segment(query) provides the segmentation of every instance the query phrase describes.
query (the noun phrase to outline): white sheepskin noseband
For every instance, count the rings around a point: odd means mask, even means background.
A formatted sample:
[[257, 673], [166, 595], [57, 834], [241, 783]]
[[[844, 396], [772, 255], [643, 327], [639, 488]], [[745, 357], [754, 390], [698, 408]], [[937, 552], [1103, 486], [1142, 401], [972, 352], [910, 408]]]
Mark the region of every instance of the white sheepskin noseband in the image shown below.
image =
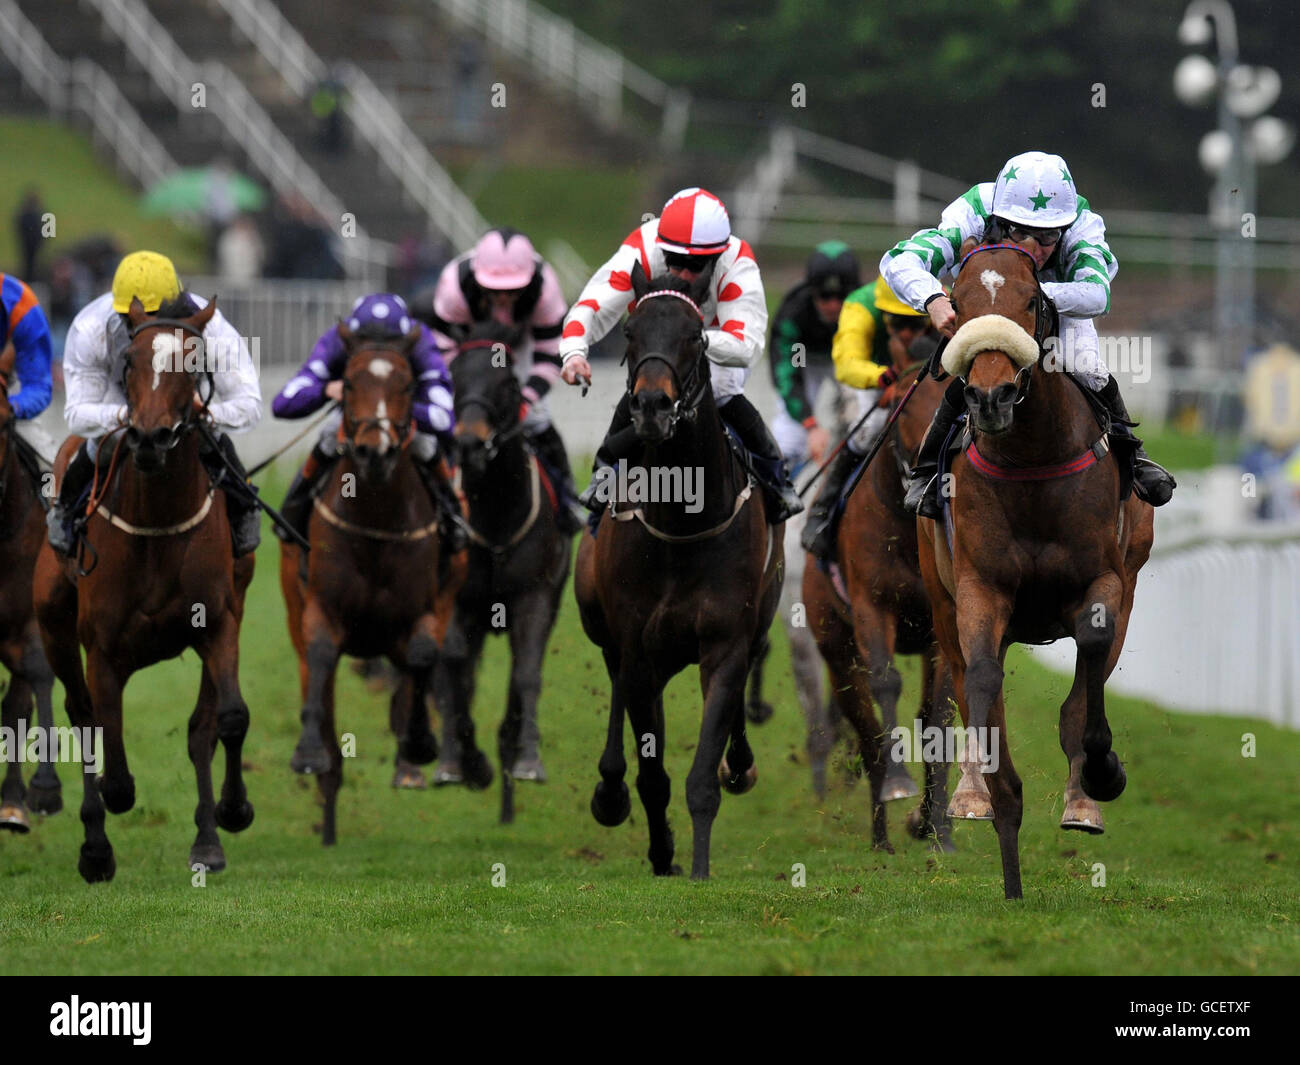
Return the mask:
[[1031, 367], [1039, 358], [1039, 348], [1032, 336], [1019, 324], [1001, 315], [989, 314], [973, 318], [960, 327], [947, 344], [942, 359], [942, 366], [950, 375], [965, 378], [976, 356], [983, 351], [999, 351], [1004, 353], [1020, 368]]

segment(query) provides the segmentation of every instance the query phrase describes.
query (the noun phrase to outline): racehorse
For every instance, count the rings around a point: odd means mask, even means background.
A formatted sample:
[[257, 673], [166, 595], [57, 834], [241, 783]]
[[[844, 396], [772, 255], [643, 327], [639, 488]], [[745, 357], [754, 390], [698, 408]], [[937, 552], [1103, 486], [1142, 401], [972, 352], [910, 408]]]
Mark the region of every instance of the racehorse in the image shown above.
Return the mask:
[[1123, 473], [1080, 387], [1046, 360], [1054, 316], [1029, 255], [1014, 245], [978, 246], [971, 240], [962, 250], [961, 269], [952, 292], [959, 325], [944, 354], [943, 368], [966, 381], [964, 393], [973, 442], [953, 460], [947, 486], [952, 535], [929, 519], [918, 519], [921, 567], [934, 612], [937, 636], [950, 663], [963, 720], [980, 741], [982, 759], [998, 744], [997, 767], [988, 777], [993, 820], [1000, 847], [1005, 897], [1022, 897], [1017, 836], [1023, 813], [1021, 782], [1010, 759], [1002, 688], [1004, 655], [1012, 642], [1048, 642], [1072, 635], [1078, 648], [1074, 683], [1060, 711], [1059, 738], [1069, 764], [1061, 827], [1097, 833], [1104, 829], [1098, 802], [1115, 800], [1123, 791], [1127, 776], [1112, 748], [1103, 688], [1122, 648], [1139, 572], [1153, 543], [1153, 509], [1133, 494], [1122, 500]]
[[[7, 394], [16, 352], [11, 342], [0, 356], [0, 659], [10, 674], [9, 688], [0, 704], [0, 720], [9, 731], [7, 771], [0, 789], [0, 829], [24, 833], [29, 830], [28, 810], [50, 814], [62, 809], [61, 786], [53, 765], [53, 718], [52, 701], [53, 673], [47, 663], [33, 609], [32, 586], [35, 563], [45, 532], [44, 512], [37, 497], [37, 491], [19, 459], [16, 420]], [[37, 709], [37, 723], [46, 740], [40, 749], [40, 764], [28, 788], [24, 787], [17, 743], [20, 720], [28, 718], [34, 695]]]
[[[951, 717], [951, 676], [934, 636], [930, 607], [919, 568], [915, 519], [903, 506], [903, 467], [918, 445], [945, 387], [926, 377], [895, 420], [857, 488], [847, 499], [836, 545], [837, 559], [848, 600], [843, 599], [811, 554], [805, 559], [803, 593], [810, 628], [830, 670], [832, 696], [843, 717], [854, 726], [871, 788], [874, 847], [890, 851], [884, 802], [917, 794], [903, 763], [892, 756], [902, 678], [893, 661], [895, 653], [920, 655], [922, 666], [922, 690], [918, 718], [923, 728], [947, 728]], [[908, 830], [918, 839], [933, 838], [942, 850], [952, 851], [951, 828], [946, 810], [948, 761], [925, 759], [925, 786], [919, 806], [908, 814]], [[909, 366], [892, 388], [899, 396], [924, 369], [924, 364]], [[873, 710], [873, 702], [880, 707], [883, 729]]]
[[630, 273], [636, 303], [625, 324], [631, 416], [642, 448], [640, 471], [660, 484], [702, 469], [703, 499], [697, 514], [675, 501], [651, 498], [631, 509], [614, 498], [595, 537], [587, 530], [579, 545], [575, 589], [584, 630], [602, 651], [612, 686], [608, 735], [591, 809], [599, 824], [619, 825], [630, 813], [623, 745], [623, 712], [630, 718], [639, 765], [637, 787], [648, 818], [651, 866], [655, 875], [674, 875], [674, 844], [666, 813], [671, 785], [663, 764], [665, 738], [662, 693], [667, 681], [689, 664], [699, 663], [704, 705], [699, 741], [685, 791], [694, 829], [692, 878], [708, 878], [710, 834], [720, 803], [720, 784], [736, 795], [751, 789], [758, 776], [745, 731], [744, 692], [751, 662], [774, 614], [783, 578], [783, 526], [769, 527], [753, 482], [730, 447], [712, 395], [700, 305], [709, 280], [706, 274], [689, 285], [666, 274], [648, 282], [639, 264]]
[[[188, 865], [218, 872], [227, 864], [216, 828], [242, 832], [255, 817], [242, 777], [241, 752], [250, 717], [238, 683], [238, 641], [246, 591], [254, 572], [253, 554], [234, 559], [224, 492], [217, 492], [200, 458], [201, 424], [213, 386], [207, 371], [191, 372], [190, 352], [197, 350], [199, 367], [207, 364], [202, 332], [216, 310], [215, 298], [195, 314], [183, 298], [149, 316], [135, 299], [128, 314], [130, 342], [124, 354], [123, 387], [127, 400], [126, 423], [101, 440], [85, 538], [85, 553], [95, 560], [88, 572], [44, 542], [36, 566], [34, 600], [46, 656], [65, 689], [67, 712], [74, 727], [99, 729], [105, 769], [98, 784], [84, 752], [81, 818], [86, 831], [78, 868], [88, 882], [111, 880], [116, 870], [113, 850], [104, 829], [105, 809], [118, 814], [132, 809], [136, 794], [124, 747], [122, 692], [130, 675], [193, 647], [203, 666], [197, 702], [188, 724], [188, 748], [197, 782], [196, 835]], [[211, 764], [218, 737], [225, 747], [226, 769], [220, 802], [213, 801]], [[73, 436], [60, 448], [54, 472], [60, 479], [81, 441]], [[81, 647], [87, 654], [83, 675]]]
[[511, 342], [517, 342], [516, 332], [492, 323], [474, 328], [451, 362], [462, 487], [468, 503], [469, 567], [460, 592], [445, 651], [439, 663], [439, 691], [448, 693], [439, 703], [449, 711], [444, 734], [444, 761], [453, 760], [470, 786], [483, 787], [491, 781], [491, 766], [475, 743], [471, 712], [477, 666], [487, 634], [508, 632], [512, 659], [505, 716], [498, 731], [498, 752], [502, 769], [501, 824], [514, 820], [514, 770], [522, 749], [521, 733], [526, 720], [536, 721], [543, 658], [570, 567], [570, 539], [557, 526], [550, 487], [539, 461], [523, 441], [522, 394], [512, 368]]
[[291, 639], [298, 657], [302, 697], [301, 734], [290, 763], [294, 772], [316, 775], [325, 806], [320, 838], [325, 846], [336, 843], [336, 804], [342, 780], [342, 753], [335, 727], [334, 679], [339, 656], [387, 656], [403, 675], [390, 703], [390, 725], [398, 740], [393, 786], [411, 786], [415, 766], [432, 762], [439, 754], [425, 700], [463, 570], [452, 563], [441, 568], [438, 516], [409, 450], [415, 428], [413, 413], [415, 380], [408, 356], [421, 334], [417, 326], [403, 340], [357, 340], [344, 322], [338, 329], [347, 351], [340, 432], [341, 456], [313, 505], [306, 560], [299, 545], [282, 541], [280, 575]]

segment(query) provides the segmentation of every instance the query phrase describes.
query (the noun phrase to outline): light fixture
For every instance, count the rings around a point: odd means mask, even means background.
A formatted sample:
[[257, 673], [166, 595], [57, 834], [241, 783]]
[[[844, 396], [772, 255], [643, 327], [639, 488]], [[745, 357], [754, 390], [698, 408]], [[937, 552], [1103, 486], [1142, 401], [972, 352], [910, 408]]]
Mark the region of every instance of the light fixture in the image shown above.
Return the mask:
[[1205, 105], [1212, 101], [1218, 84], [1218, 76], [1214, 64], [1204, 56], [1197, 54], [1189, 54], [1180, 61], [1174, 70], [1174, 88], [1179, 100], [1189, 106], [1197, 107]]
[[1249, 128], [1247, 144], [1252, 159], [1263, 165], [1272, 165], [1280, 162], [1292, 151], [1296, 138], [1296, 130], [1292, 124], [1274, 116], [1265, 116], [1256, 120]]

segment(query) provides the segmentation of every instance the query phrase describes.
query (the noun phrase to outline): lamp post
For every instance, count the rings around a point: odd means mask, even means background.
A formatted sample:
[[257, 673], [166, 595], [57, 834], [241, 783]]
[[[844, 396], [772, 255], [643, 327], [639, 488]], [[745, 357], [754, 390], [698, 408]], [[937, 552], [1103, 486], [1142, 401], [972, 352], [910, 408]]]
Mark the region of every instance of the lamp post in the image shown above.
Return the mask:
[[1290, 152], [1295, 130], [1280, 120], [1263, 114], [1279, 96], [1280, 76], [1271, 68], [1239, 64], [1235, 16], [1228, 0], [1191, 0], [1178, 31], [1180, 42], [1193, 48], [1215, 41], [1217, 48], [1217, 65], [1197, 53], [1185, 56], [1174, 71], [1174, 89], [1180, 100], [1190, 106], [1201, 106], [1217, 96], [1218, 127], [1203, 138], [1199, 150], [1201, 165], [1217, 179], [1210, 194], [1209, 219], [1216, 233], [1215, 332], [1220, 363], [1225, 369], [1234, 366], [1241, 351], [1255, 341], [1254, 229], [1247, 229], [1246, 215], [1255, 216], [1256, 165], [1279, 162]]

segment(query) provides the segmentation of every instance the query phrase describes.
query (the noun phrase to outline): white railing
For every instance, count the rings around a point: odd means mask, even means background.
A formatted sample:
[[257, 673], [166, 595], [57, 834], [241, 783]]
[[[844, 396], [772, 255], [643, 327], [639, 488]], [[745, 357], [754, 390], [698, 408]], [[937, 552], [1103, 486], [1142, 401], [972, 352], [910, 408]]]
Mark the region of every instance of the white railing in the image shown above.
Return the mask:
[[[406, 195], [457, 248], [471, 247], [489, 226], [470, 199], [463, 193], [414, 132], [390, 99], [356, 63], [347, 62], [336, 65], [346, 87], [345, 108], [355, 130], [370, 146], [401, 185]], [[216, 0], [242, 36], [249, 40], [295, 95], [304, 100], [318, 83], [329, 75], [329, 67], [270, 0]], [[589, 277], [591, 272], [571, 248], [554, 265], [566, 292], [576, 295]]]
[[[238, 146], [246, 153], [251, 165], [276, 192], [284, 196], [301, 195], [334, 224], [341, 224], [345, 211], [341, 202], [334, 196], [233, 73], [221, 63], [193, 63], [141, 0], [86, 0], [100, 15], [106, 28], [121, 41], [133, 59], [176, 106], [183, 122], [210, 113], [221, 125], [228, 142]], [[357, 225], [343, 244], [351, 272], [377, 278], [391, 258], [391, 249], [372, 239]], [[202, 106], [196, 106], [197, 94], [202, 95]]]
[[492, 44], [527, 63], [551, 88], [570, 94], [608, 126], [617, 127], [622, 121], [625, 90], [661, 110], [660, 146], [671, 151], [681, 147], [689, 117], [690, 95], [669, 85], [628, 61], [622, 54], [581, 32], [570, 22], [527, 0], [432, 0], [448, 15], [480, 32]]
[[100, 66], [82, 57], [68, 63], [51, 50], [37, 28], [22, 13], [14, 0], [0, 0], [0, 49], [26, 83], [56, 116], [63, 117], [79, 112], [87, 118], [96, 144], [110, 151], [119, 171], [127, 174], [143, 187], [148, 187], [176, 169], [174, 159], [119, 90], [113, 79]]

